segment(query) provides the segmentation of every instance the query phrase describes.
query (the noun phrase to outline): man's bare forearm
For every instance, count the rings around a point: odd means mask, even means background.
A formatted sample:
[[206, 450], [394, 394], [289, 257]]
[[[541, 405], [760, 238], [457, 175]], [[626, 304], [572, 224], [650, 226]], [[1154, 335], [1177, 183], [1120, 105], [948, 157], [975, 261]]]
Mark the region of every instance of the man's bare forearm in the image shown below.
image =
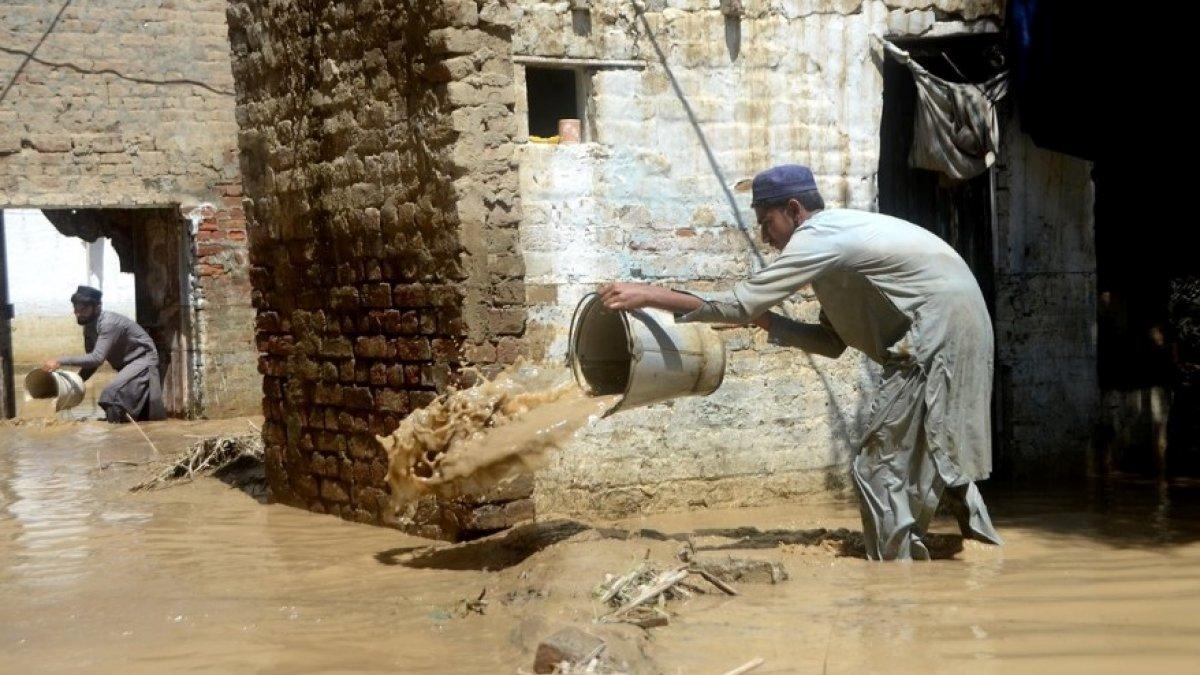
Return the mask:
[[690, 312], [702, 306], [703, 301], [693, 296], [668, 289], [641, 283], [632, 283], [621, 282], [602, 285], [598, 292], [605, 306], [611, 310], [632, 310], [648, 307], [679, 313]]
[[650, 305], [659, 309], [676, 313], [687, 313], [695, 310], [703, 306], [703, 301], [695, 296], [659, 287], [653, 287], [654, 291], [652, 295]]
[[[694, 295], [647, 284], [622, 282], [602, 285], [598, 291], [605, 306], [612, 310], [633, 310], [645, 307], [650, 307], [671, 312], [678, 316], [691, 314], [706, 306], [706, 301]], [[770, 327], [770, 315], [766, 313], [756, 318], [747, 318], [743, 321], [718, 321], [718, 322], [739, 324], [752, 323], [764, 329]], [[708, 321], [706, 316], [697, 320]]]

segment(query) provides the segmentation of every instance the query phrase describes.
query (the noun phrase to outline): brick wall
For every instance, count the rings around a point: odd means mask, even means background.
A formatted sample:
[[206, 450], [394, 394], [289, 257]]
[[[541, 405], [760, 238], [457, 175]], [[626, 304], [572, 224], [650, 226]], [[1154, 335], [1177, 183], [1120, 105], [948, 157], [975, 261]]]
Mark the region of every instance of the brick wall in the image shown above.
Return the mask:
[[247, 244], [237, 164], [233, 92], [223, 0], [113, 0], [73, 3], [56, 19], [63, 2], [0, 2], [0, 83], [11, 85], [0, 102], [0, 208], [107, 208], [172, 207], [180, 214], [177, 227], [192, 229], [194, 272], [190, 302], [199, 339], [198, 384], [193, 403], [206, 416], [254, 412], [258, 407], [247, 268]]
[[[239, 133], [251, 236], [252, 268], [264, 399], [268, 478], [273, 499], [365, 522], [386, 522], [385, 457], [371, 435], [389, 433], [407, 412], [426, 403], [456, 377], [456, 367], [464, 355], [481, 366], [516, 359], [525, 318], [521, 260], [516, 250], [517, 197], [511, 145], [513, 92], [508, 44], [509, 16], [503, 3], [454, 2], [417, 9], [321, 1], [305, 6], [244, 0], [231, 3], [229, 14], [238, 94]], [[451, 522], [429, 523], [428, 534], [451, 536], [459, 529], [487, 529], [465, 512]]]

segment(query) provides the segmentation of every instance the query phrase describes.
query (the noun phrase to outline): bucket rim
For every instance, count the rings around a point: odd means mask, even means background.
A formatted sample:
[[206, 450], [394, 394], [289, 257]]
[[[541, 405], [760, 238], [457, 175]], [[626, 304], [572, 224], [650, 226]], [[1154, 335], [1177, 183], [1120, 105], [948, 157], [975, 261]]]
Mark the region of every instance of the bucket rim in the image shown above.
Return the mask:
[[[591, 387], [584, 378], [578, 357], [579, 343], [581, 336], [581, 319], [588, 312], [593, 311], [593, 307], [599, 300], [599, 294], [595, 292], [589, 292], [582, 297], [573, 312], [568, 347], [568, 357], [573, 375], [577, 385], [590, 395]], [[607, 417], [615, 412], [620, 408], [629, 392], [632, 380], [634, 365], [634, 344], [626, 312], [619, 310], [615, 312], [621, 321], [626, 344], [626, 348], [630, 355], [629, 371], [625, 386], [621, 394], [621, 398], [607, 411], [601, 417]]]
[[[60, 412], [74, 407], [82, 401], [85, 391], [86, 384], [79, 374], [69, 370], [61, 369], [50, 371], [46, 371], [39, 367], [27, 372], [23, 380], [24, 387], [27, 395], [36, 400], [55, 400], [55, 412]], [[41, 396], [35, 395], [33, 389], [45, 391], [44, 387], [52, 385], [53, 393]]]
[[[45, 400], [55, 398], [58, 394], [58, 387], [56, 381], [52, 372], [47, 371], [40, 367], [37, 367], [27, 372], [23, 379], [23, 385], [27, 394], [33, 398], [39, 400]], [[53, 385], [54, 393], [42, 396], [34, 395], [33, 388], [43, 389], [40, 385]]]

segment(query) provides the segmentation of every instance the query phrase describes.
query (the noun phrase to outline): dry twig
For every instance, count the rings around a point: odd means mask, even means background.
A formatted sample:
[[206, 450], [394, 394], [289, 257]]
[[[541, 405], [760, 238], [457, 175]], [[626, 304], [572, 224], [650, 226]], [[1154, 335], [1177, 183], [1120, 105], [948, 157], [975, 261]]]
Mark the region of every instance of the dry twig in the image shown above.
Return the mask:
[[161, 453], [154, 443], [149, 438], [130, 414], [126, 410], [125, 415], [127, 419], [152, 448], [156, 456], [161, 456]]
[[741, 675], [757, 668], [765, 663], [764, 658], [758, 657], [736, 668], [726, 672], [724, 675]]
[[243, 460], [262, 462], [263, 456], [263, 444], [260, 436], [251, 433], [241, 435], [209, 438], [194, 444], [181, 456], [166, 466], [153, 477], [131, 488], [132, 491], [138, 491], [158, 489], [178, 481], [192, 481], [198, 475], [217, 474]]

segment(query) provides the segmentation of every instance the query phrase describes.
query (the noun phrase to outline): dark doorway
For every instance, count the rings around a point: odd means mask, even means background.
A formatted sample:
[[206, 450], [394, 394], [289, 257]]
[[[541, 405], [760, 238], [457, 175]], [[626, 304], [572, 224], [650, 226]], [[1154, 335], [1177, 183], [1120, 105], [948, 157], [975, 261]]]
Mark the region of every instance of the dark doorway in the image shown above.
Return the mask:
[[[918, 224], [943, 238], [963, 257], [979, 283], [990, 313], [995, 317], [994, 205], [993, 170], [966, 181], [956, 181], [938, 172], [909, 168], [909, 156], [913, 141], [913, 128], [917, 107], [917, 89], [909, 68], [886, 56], [883, 63], [883, 105], [881, 125], [878, 195], [880, 212]], [[1004, 69], [999, 35], [972, 35], [892, 41], [933, 74], [950, 82], [983, 82]], [[1008, 458], [1001, 444], [998, 390], [993, 397], [994, 466], [996, 475], [1009, 475]]]
[[[884, 84], [878, 181], [880, 211], [921, 225], [950, 243], [974, 272], [990, 310], [994, 312], [993, 205], [992, 173], [988, 172], [968, 181], [955, 181], [937, 172], [909, 168], [908, 159], [913, 141], [913, 127], [917, 103], [917, 90], [909, 68], [885, 57], [883, 66]], [[915, 60], [936, 76], [952, 82], [981, 82], [993, 76], [1003, 68], [998, 36], [987, 35], [892, 41], [912, 55]]]

